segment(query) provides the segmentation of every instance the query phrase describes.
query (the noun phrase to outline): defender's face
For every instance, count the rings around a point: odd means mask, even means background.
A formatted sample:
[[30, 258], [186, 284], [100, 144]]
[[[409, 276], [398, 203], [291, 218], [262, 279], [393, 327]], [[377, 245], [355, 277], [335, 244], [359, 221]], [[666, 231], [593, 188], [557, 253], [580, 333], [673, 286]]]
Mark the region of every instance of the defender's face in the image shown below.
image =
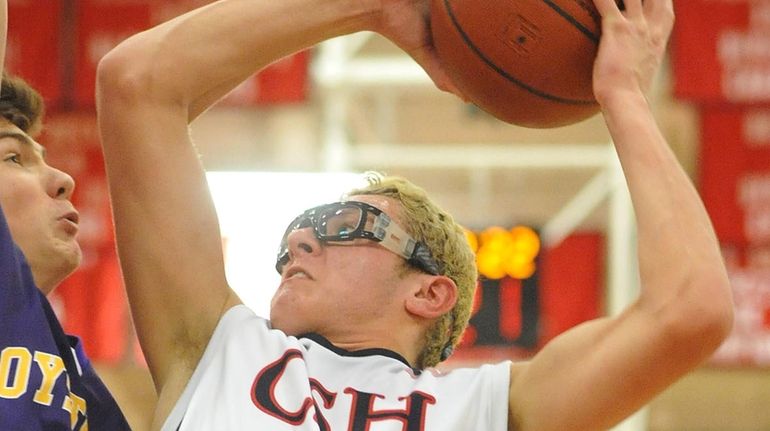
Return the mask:
[[70, 176], [48, 165], [45, 160], [43, 147], [14, 125], [4, 120], [0, 120], [0, 203], [15, 242], [20, 247], [29, 263], [38, 287], [47, 294], [79, 265], [81, 258], [81, 250], [76, 240], [78, 229], [78, 215], [70, 201], [75, 183]]
[[[281, 283], [274, 295], [271, 305], [271, 322], [274, 328], [282, 330], [290, 335], [299, 335], [309, 332], [315, 332], [330, 338], [350, 336], [351, 327], [363, 331], [368, 327], [376, 327], [392, 320], [393, 316], [403, 311], [404, 296], [408, 290], [409, 279], [404, 277], [406, 264], [403, 258], [375, 242], [365, 239], [358, 239], [342, 244], [323, 244], [315, 236], [311, 227], [291, 231], [287, 238], [290, 257], [283, 269]], [[396, 200], [380, 196], [361, 195], [349, 199], [370, 204], [385, 212], [395, 220], [399, 218], [400, 206]]]

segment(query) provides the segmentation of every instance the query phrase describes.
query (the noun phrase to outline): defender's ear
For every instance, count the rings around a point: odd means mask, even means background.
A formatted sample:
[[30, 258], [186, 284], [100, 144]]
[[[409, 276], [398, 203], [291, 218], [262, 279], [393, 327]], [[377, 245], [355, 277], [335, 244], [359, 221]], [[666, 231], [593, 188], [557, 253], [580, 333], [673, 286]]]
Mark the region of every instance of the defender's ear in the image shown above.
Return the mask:
[[408, 312], [417, 316], [428, 319], [435, 319], [448, 312], [453, 308], [457, 300], [457, 287], [455, 283], [451, 278], [444, 276], [430, 276], [425, 278], [418, 288], [414, 290], [412, 294], [407, 300], [405, 306]]

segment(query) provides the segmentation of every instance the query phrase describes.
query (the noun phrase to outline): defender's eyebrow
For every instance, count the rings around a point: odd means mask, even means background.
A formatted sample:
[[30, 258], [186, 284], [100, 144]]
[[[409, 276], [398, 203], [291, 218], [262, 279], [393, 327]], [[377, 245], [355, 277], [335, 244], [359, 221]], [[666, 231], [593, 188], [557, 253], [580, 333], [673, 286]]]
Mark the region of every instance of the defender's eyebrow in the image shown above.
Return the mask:
[[46, 149], [38, 144], [31, 138], [28, 135], [18, 132], [0, 131], [0, 140], [7, 138], [13, 139], [24, 145], [28, 146], [34, 151], [40, 154], [41, 158], [45, 159], [46, 153]]

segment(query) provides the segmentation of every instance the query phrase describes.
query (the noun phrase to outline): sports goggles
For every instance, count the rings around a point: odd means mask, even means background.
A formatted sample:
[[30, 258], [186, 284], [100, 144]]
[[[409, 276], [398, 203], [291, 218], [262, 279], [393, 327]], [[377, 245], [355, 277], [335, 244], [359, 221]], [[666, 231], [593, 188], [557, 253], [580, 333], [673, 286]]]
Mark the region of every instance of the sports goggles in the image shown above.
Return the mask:
[[415, 240], [386, 214], [378, 208], [359, 201], [346, 201], [327, 204], [309, 209], [293, 220], [286, 230], [281, 241], [275, 268], [280, 274], [289, 260], [288, 235], [295, 230], [312, 227], [315, 236], [321, 243], [345, 243], [361, 238], [380, 243], [385, 248], [401, 256], [416, 268], [433, 275], [439, 275], [441, 271], [440, 265], [436, 262], [426, 245]]

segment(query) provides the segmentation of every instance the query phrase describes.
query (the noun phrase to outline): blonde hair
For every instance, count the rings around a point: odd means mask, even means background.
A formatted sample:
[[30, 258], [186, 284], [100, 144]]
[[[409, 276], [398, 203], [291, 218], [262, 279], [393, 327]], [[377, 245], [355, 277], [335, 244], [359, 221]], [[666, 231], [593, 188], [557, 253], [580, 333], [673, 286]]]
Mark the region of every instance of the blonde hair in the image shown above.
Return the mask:
[[388, 197], [398, 201], [402, 207], [401, 219], [404, 229], [417, 240], [425, 244], [436, 260], [443, 268], [443, 274], [454, 281], [458, 289], [457, 301], [453, 309], [437, 320], [427, 333], [424, 347], [418, 358], [418, 368], [433, 367], [443, 360], [442, 353], [447, 346], [453, 348], [458, 344], [470, 318], [472, 304], [478, 276], [474, 255], [468, 243], [463, 228], [454, 221], [453, 217], [435, 204], [423, 189], [401, 177], [385, 176], [379, 173], [367, 172], [368, 186], [350, 191], [346, 196], [359, 195], [376, 195]]

